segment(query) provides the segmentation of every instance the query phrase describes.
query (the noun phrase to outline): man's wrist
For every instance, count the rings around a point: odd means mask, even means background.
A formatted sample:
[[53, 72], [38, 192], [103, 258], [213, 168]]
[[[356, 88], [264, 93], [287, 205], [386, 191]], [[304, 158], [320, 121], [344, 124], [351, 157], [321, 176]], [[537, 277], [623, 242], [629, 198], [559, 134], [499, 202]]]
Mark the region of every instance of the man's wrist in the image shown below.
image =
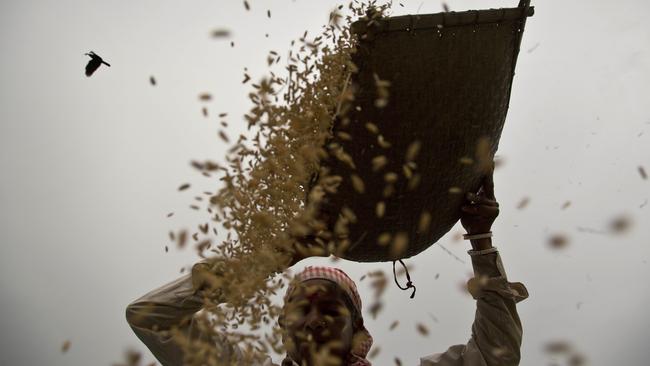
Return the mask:
[[471, 245], [473, 249], [473, 250], [477, 251], [492, 248], [492, 242], [491, 238], [484, 238], [480, 239], [470, 240]]

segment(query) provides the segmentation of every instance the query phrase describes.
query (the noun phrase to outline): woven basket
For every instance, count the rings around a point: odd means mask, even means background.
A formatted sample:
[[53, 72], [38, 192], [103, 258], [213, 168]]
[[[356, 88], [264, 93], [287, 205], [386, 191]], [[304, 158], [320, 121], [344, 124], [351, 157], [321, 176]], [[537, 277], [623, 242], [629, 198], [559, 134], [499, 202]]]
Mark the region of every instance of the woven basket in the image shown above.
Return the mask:
[[[519, 8], [443, 13], [382, 18], [375, 22], [357, 21], [352, 30], [361, 38], [353, 60], [360, 70], [351, 76], [355, 99], [348, 111], [335, 122], [330, 146], [341, 146], [354, 162], [354, 168], [331, 155], [320, 164], [330, 170], [330, 174], [341, 176], [343, 180], [336, 193], [327, 197], [320, 211], [332, 229], [346, 206], [356, 217], [348, 226], [347, 241], [339, 241], [346, 249], [338, 254], [347, 259], [362, 262], [390, 261], [415, 255], [429, 247], [450, 230], [459, 219], [465, 192], [477, 192], [484, 173], [477, 158], [477, 145], [481, 139], [487, 152], [483, 158], [491, 160], [496, 152], [506, 116], [515, 66], [526, 18], [535, 12], [528, 1], [523, 1]], [[422, 144], [410, 173], [404, 169], [407, 150], [415, 140]], [[378, 108], [377, 79], [390, 82], [388, 104]], [[409, 239], [407, 248], [396, 248], [394, 241], [378, 245], [378, 238], [384, 233]], [[424, 210], [430, 213], [431, 223], [427, 230], [420, 231], [418, 226]], [[389, 162], [379, 171], [373, 171], [373, 159], [383, 154]], [[389, 146], [378, 142], [378, 136], [367, 128], [366, 122], [374, 123]], [[366, 187], [361, 194], [351, 178], [351, 174], [360, 177]], [[377, 202], [385, 202], [385, 214], [380, 218], [376, 215]], [[385, 180], [387, 172], [395, 172], [399, 178], [389, 185]], [[414, 175], [419, 175], [419, 185], [412, 181]]]

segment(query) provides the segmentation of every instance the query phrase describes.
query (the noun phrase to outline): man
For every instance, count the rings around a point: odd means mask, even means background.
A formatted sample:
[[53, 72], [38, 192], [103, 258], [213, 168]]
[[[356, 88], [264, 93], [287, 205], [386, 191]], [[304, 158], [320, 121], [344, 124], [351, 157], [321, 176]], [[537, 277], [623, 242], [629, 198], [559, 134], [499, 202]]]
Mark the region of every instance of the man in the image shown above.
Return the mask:
[[[464, 238], [471, 241], [472, 249], [468, 252], [472, 259], [475, 277], [468, 282], [468, 289], [478, 303], [471, 338], [467, 344], [454, 345], [444, 352], [421, 358], [420, 366], [513, 366], [519, 364], [522, 333], [521, 323], [516, 310], [516, 303], [529, 297], [523, 283], [508, 283], [497, 249], [492, 246], [490, 229], [499, 212], [491, 172], [486, 177], [478, 194], [468, 193], [466, 204], [462, 207], [461, 222], [468, 233]], [[278, 322], [285, 332], [283, 343], [288, 353], [281, 366], [307, 366], [335, 364], [346, 366], [370, 366], [366, 357], [373, 340], [363, 324], [361, 301], [354, 282], [341, 270], [325, 267], [306, 267], [289, 287], [285, 296], [284, 311]], [[163, 366], [181, 366], [185, 357], [181, 348], [165, 331], [175, 327], [192, 338], [204, 336], [196, 328], [194, 321], [183, 321], [200, 310], [202, 306], [200, 273], [202, 265], [194, 266], [192, 273], [153, 291], [129, 305], [126, 310], [127, 320], [136, 334], [148, 347]], [[224, 339], [213, 339], [214, 346], [222, 349], [223, 359], [236, 360], [241, 359], [241, 350]], [[260, 366], [275, 366], [268, 357]]]

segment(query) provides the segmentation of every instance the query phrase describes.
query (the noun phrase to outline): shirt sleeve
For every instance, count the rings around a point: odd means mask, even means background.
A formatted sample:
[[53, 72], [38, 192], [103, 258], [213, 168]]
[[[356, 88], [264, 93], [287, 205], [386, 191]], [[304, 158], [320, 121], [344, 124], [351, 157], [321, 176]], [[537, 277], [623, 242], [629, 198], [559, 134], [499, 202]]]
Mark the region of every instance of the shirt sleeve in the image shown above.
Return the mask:
[[225, 337], [208, 336], [198, 328], [197, 319], [203, 306], [202, 298], [192, 281], [192, 275], [188, 274], [150, 292], [128, 305], [126, 309], [126, 317], [127, 321], [139, 339], [146, 345], [162, 366], [181, 366], [187, 361], [182, 347], [174, 336], [173, 331], [178, 332], [194, 346], [199, 347], [203, 345], [225, 360], [241, 357], [239, 348], [231, 346]]
[[519, 364], [520, 358], [520, 349], [522, 338], [522, 328], [520, 319], [516, 310], [516, 303], [528, 298], [528, 291], [522, 283], [509, 283], [496, 247], [481, 251], [469, 251], [471, 258], [475, 276], [468, 281], [468, 290], [477, 303], [476, 311], [470, 340], [465, 344], [451, 346], [447, 351], [429, 356], [420, 359], [420, 366], [515, 366]]

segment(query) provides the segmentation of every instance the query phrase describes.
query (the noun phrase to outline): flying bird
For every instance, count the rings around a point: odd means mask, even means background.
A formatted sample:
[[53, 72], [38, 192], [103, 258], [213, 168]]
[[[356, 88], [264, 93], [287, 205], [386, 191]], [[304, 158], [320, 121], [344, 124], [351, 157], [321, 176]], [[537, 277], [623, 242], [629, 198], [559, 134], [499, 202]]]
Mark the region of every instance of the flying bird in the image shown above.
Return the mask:
[[91, 57], [91, 59], [86, 66], [85, 71], [86, 76], [89, 77], [102, 65], [100, 64], [104, 64], [109, 67], [112, 66], [106, 62], [99, 56], [92, 51], [89, 51], [91, 52], [84, 54]]

